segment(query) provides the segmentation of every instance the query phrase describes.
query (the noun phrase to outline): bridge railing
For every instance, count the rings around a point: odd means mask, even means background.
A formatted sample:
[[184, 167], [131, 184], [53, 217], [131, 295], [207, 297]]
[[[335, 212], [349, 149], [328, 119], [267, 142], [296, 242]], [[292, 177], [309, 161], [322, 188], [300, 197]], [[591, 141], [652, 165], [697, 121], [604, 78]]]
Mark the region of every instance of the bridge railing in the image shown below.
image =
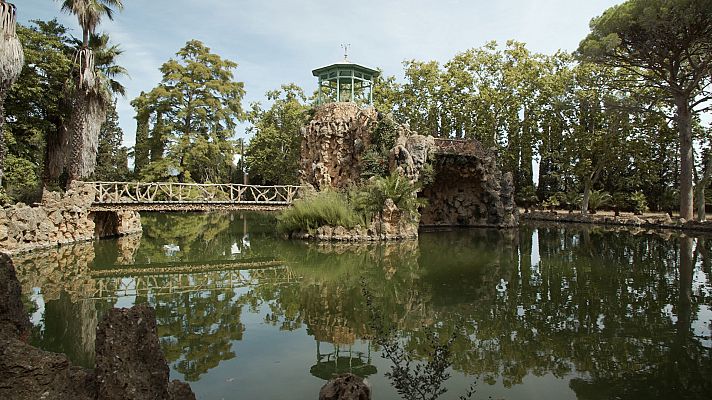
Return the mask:
[[165, 204], [245, 204], [268, 205], [290, 205], [298, 197], [301, 187], [288, 185], [268, 186], [233, 184], [212, 184], [161, 182], [144, 183], [140, 182], [84, 182], [94, 188], [95, 194], [94, 204], [148, 204], [152, 203]]

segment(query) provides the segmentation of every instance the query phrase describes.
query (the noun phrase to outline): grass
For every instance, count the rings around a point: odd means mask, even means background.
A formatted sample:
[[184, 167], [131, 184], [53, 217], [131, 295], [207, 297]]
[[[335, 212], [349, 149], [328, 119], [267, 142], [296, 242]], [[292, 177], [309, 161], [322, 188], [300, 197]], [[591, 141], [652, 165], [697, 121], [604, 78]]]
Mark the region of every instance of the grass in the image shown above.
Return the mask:
[[295, 201], [292, 207], [282, 212], [278, 217], [277, 229], [281, 233], [307, 232], [312, 233], [318, 228], [322, 226], [342, 226], [349, 229], [356, 226], [358, 219], [357, 215], [342, 194], [332, 191], [323, 191]]

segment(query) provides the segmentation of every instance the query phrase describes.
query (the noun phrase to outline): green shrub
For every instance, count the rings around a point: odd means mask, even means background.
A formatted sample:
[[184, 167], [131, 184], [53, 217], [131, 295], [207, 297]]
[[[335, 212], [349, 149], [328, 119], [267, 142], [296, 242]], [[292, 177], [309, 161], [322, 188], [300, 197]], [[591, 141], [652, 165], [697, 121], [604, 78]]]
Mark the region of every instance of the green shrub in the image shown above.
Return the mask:
[[537, 204], [539, 200], [536, 193], [536, 188], [531, 185], [522, 188], [516, 197], [515, 201], [519, 206], [524, 207], [526, 214], [533, 205]]
[[361, 177], [367, 179], [373, 176], [387, 176], [389, 171], [389, 163], [388, 156], [383, 154], [380, 152], [370, 148], [364, 155], [362, 161], [362, 172]]
[[612, 200], [612, 196], [607, 192], [602, 191], [598, 190], [592, 190], [590, 194], [588, 207], [591, 214], [595, 214], [598, 209], [605, 206], [610, 204]]
[[352, 193], [351, 198], [355, 210], [360, 213], [366, 221], [372, 216], [382, 211], [385, 205], [387, 199], [391, 199], [398, 208], [405, 214], [416, 220], [419, 215], [418, 208], [426, 205], [426, 201], [417, 197], [416, 193], [418, 186], [410, 182], [407, 178], [395, 173], [385, 177], [375, 177], [371, 179], [361, 188], [356, 190]]
[[435, 182], [435, 177], [436, 173], [434, 167], [431, 162], [426, 162], [423, 166], [420, 172], [419, 183], [421, 187], [425, 187], [430, 185]]
[[637, 191], [629, 196], [629, 204], [633, 212], [637, 215], [641, 215], [646, 212], [649, 211], [647, 199], [642, 191]]
[[542, 207], [546, 209], [551, 209], [549, 210], [553, 211], [558, 207], [560, 206], [560, 202], [559, 198], [560, 196], [556, 194], [555, 194], [553, 195], [552, 195], [546, 200], [542, 202]]
[[626, 193], [622, 192], [615, 192], [612, 196], [611, 201], [611, 205], [613, 206], [616, 216], [620, 216], [620, 211], [629, 209], [630, 204], [629, 199], [630, 196]]
[[561, 193], [559, 197], [562, 203], [566, 205], [569, 212], [572, 213], [574, 209], [579, 208], [582, 198], [581, 194], [574, 191], [570, 191], [565, 193]]
[[277, 228], [280, 233], [307, 232], [313, 233], [318, 228], [322, 226], [342, 226], [348, 228], [352, 228], [356, 225], [358, 218], [342, 194], [332, 191], [322, 191], [295, 201], [292, 207], [282, 212], [277, 218], [278, 221]]

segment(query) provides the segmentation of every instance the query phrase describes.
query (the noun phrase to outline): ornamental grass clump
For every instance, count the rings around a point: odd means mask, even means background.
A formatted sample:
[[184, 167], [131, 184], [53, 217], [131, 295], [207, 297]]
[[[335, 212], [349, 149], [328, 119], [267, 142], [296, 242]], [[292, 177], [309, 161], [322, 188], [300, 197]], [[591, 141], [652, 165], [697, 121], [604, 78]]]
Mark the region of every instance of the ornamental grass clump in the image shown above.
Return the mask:
[[312, 233], [318, 228], [322, 226], [341, 226], [350, 229], [356, 226], [358, 219], [355, 213], [348, 203], [345, 197], [340, 193], [332, 191], [322, 191], [295, 201], [292, 207], [282, 212], [277, 218], [278, 221], [277, 228], [279, 232], [288, 234], [296, 232], [305, 232]]

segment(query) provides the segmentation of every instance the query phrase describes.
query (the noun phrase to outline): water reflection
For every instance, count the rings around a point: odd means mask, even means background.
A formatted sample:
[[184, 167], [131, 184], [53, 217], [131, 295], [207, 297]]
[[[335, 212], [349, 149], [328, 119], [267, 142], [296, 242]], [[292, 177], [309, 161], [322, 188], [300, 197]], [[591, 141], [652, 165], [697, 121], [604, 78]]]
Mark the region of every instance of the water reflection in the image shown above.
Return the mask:
[[[93, 333], [98, 319], [107, 308], [147, 302], [156, 308], [162, 345], [175, 373], [198, 384], [261, 361], [247, 342], [252, 332], [271, 339], [273, 348], [288, 347], [281, 360], [322, 381], [333, 374], [348, 371], [373, 378], [375, 386], [386, 384], [377, 377], [388, 369], [372, 339], [368, 311], [361, 290], [364, 281], [379, 310], [398, 331], [408, 351], [416, 358], [426, 358], [429, 348], [425, 327], [447, 338], [458, 325], [466, 332], [453, 343], [453, 370], [480, 379], [480, 392], [515, 399], [521, 386], [534, 393], [533, 378], [551, 376], [565, 383], [567, 390], [552, 397], [584, 399], [669, 397], [705, 399], [712, 388], [712, 331], [711, 239], [669, 233], [629, 232], [587, 227], [541, 225], [523, 226], [518, 231], [469, 230], [423, 233], [418, 242], [352, 245], [302, 243], [279, 240], [272, 235], [274, 221], [267, 215], [216, 214], [144, 215], [144, 236], [81, 244], [20, 256], [16, 262], [28, 303], [36, 305], [34, 342], [47, 349], [64, 352], [84, 366], [93, 363]], [[248, 383], [269, 388], [274, 379], [287, 379], [295, 373], [274, 365], [262, 380]], [[174, 245], [181, 250], [167, 255], [165, 245]], [[451, 393], [464, 386], [455, 378]]]

